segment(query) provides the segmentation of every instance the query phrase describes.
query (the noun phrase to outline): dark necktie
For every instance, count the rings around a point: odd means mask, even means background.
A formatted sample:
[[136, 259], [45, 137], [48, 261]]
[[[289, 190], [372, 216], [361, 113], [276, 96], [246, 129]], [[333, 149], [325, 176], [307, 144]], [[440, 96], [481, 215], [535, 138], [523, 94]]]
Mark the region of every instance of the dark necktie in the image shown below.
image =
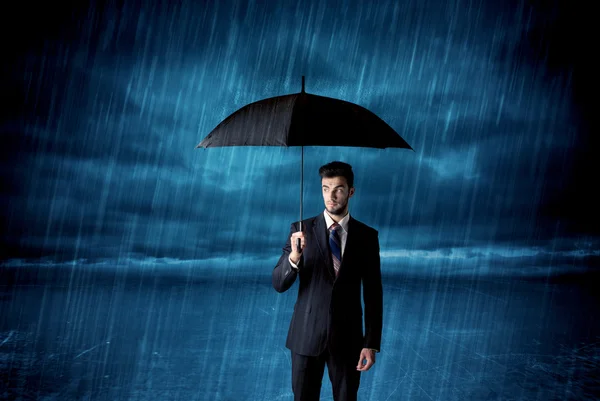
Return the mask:
[[341, 226], [335, 222], [329, 228], [330, 233], [329, 236], [329, 242], [332, 255], [333, 264], [336, 275], [337, 276], [339, 269], [341, 265], [341, 242], [338, 230], [341, 229]]

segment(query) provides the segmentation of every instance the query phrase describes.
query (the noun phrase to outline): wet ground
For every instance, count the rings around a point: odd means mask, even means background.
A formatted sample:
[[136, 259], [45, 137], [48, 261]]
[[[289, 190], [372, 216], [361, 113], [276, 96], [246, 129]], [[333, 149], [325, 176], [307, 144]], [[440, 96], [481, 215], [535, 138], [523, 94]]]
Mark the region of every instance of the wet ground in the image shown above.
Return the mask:
[[[31, 400], [238, 400], [292, 400], [289, 351], [283, 346], [294, 302], [296, 287], [279, 295], [270, 286], [270, 267], [239, 269], [219, 273], [208, 269], [98, 268], [75, 266], [66, 268], [0, 267], [0, 399]], [[600, 396], [600, 297], [591, 277], [579, 276], [546, 279], [409, 277], [384, 273], [384, 328], [382, 346], [374, 367], [361, 376], [360, 400], [593, 400]], [[332, 400], [331, 388], [325, 373], [321, 400]]]

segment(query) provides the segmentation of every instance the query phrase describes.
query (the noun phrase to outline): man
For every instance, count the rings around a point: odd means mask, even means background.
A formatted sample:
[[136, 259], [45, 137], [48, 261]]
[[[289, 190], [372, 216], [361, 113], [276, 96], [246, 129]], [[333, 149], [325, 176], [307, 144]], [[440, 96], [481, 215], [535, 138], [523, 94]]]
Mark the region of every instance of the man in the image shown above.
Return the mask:
[[[303, 221], [301, 232], [298, 223], [292, 223], [289, 239], [283, 249], [283, 253], [272, 273], [272, 284], [276, 291], [283, 292], [289, 289], [299, 276], [298, 295], [291, 321], [286, 343], [292, 354], [292, 387], [296, 401], [306, 401], [319, 400], [325, 364], [327, 365], [335, 401], [356, 401], [361, 372], [368, 371], [375, 362], [375, 354], [380, 348], [382, 325], [382, 290], [378, 234], [376, 230], [351, 217], [348, 211], [349, 200], [355, 193], [353, 172], [351, 165], [341, 162], [332, 162], [319, 168], [325, 209], [323, 213]], [[364, 316], [365, 332], [363, 336], [361, 294], [361, 282], [365, 311]], [[298, 237], [301, 243], [299, 250], [297, 244]]]

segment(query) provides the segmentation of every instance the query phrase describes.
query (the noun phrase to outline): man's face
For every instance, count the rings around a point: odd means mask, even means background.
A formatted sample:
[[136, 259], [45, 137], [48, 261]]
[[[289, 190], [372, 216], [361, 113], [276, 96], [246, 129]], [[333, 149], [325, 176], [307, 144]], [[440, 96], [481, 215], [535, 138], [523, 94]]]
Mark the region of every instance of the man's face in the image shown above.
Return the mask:
[[328, 178], [324, 177], [322, 180], [322, 193], [326, 209], [330, 215], [335, 215], [342, 216], [346, 214], [348, 209], [348, 201], [354, 193], [355, 189], [353, 188], [349, 188], [345, 177], [336, 177]]

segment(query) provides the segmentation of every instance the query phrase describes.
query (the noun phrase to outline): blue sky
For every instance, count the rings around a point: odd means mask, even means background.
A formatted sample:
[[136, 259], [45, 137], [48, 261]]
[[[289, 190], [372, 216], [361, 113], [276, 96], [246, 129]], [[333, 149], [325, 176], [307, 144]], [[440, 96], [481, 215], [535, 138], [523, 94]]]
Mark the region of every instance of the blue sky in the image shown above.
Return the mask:
[[28, 29], [7, 32], [23, 36], [24, 44], [8, 46], [2, 84], [14, 103], [3, 112], [0, 130], [8, 142], [2, 158], [3, 251], [0, 255], [4, 264], [50, 263], [145, 263], [228, 266], [252, 260], [263, 266], [279, 256], [291, 222], [298, 218], [300, 151], [296, 148], [194, 148], [223, 118], [249, 102], [299, 91], [302, 74], [306, 76], [306, 92], [355, 102], [378, 114], [416, 150], [391, 149], [305, 148], [305, 217], [322, 212], [317, 167], [334, 159], [354, 165], [357, 191], [351, 202], [351, 214], [380, 231], [381, 253], [385, 269], [423, 273], [542, 274], [598, 268], [600, 241], [596, 203], [587, 179], [596, 165], [585, 151], [594, 122], [589, 118], [589, 105], [581, 100], [586, 88], [580, 53], [568, 50], [556, 37], [579, 34], [564, 27], [570, 15], [535, 3], [389, 2], [240, 2], [226, 1], [144, 7], [96, 3], [61, 9], [57, 18], [42, 18], [45, 10], [20, 10], [15, 19]]

